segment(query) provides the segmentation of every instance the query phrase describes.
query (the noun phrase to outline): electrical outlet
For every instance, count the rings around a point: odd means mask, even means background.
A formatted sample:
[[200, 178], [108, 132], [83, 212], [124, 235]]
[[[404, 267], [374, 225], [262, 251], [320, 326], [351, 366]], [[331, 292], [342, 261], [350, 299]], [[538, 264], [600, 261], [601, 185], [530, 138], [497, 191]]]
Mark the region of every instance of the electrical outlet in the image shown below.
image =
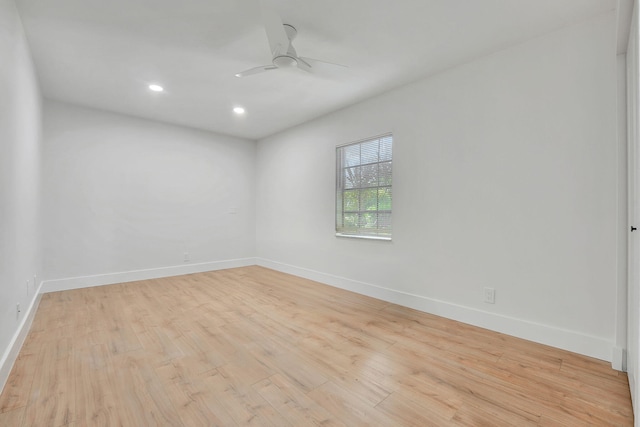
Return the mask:
[[185, 263], [190, 262], [190, 256], [188, 252], [184, 252], [184, 256], [183, 260]]
[[485, 287], [484, 290], [484, 301], [485, 303], [494, 304], [495, 302], [495, 289], [493, 288]]

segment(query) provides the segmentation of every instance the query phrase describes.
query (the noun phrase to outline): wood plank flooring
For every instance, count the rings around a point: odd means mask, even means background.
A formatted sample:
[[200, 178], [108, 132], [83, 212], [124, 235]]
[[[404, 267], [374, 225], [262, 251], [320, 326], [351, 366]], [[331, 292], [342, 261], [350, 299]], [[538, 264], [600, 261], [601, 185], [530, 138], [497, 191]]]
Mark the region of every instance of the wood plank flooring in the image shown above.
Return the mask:
[[453, 425], [468, 426], [631, 426], [633, 422], [627, 376], [611, 369], [608, 363], [455, 322], [260, 267], [248, 267], [192, 275], [44, 294], [32, 327], [0, 399], [0, 426], [9, 426], [273, 426], [446, 426]]

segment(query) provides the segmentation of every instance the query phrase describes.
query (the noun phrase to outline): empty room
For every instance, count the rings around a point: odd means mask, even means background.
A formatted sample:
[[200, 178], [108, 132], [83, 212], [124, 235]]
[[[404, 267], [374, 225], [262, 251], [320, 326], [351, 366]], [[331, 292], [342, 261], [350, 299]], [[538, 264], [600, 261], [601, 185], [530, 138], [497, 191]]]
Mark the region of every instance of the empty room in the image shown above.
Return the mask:
[[452, 426], [637, 426], [640, 317], [640, 137], [639, 32], [636, 0], [326, 0], [111, 0], [0, 0], [0, 426]]

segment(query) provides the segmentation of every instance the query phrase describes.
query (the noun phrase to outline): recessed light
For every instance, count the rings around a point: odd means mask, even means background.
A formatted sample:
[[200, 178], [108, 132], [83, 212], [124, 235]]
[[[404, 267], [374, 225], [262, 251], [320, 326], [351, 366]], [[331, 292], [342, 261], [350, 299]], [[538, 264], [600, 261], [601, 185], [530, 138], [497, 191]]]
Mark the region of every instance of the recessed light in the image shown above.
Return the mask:
[[161, 92], [164, 90], [163, 87], [156, 84], [151, 84], [147, 87], [152, 91], [157, 92]]
[[245, 109], [242, 107], [234, 107], [233, 109], [234, 113], [239, 114], [243, 114], [245, 113]]

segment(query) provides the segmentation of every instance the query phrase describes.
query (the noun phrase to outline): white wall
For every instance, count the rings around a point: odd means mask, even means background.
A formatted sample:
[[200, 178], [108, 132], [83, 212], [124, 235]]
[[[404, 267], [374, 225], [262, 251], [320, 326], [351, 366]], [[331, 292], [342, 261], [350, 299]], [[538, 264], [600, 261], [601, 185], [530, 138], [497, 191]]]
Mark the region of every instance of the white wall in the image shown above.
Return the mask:
[[[21, 332], [29, 328], [22, 328], [35, 299], [38, 282], [34, 283], [34, 275], [40, 276], [41, 260], [38, 217], [40, 208], [40, 174], [41, 98], [34, 69], [20, 19], [17, 13], [13, 0], [0, 0], [0, 200], [0, 390], [3, 387], [24, 336]], [[19, 315], [15, 307], [18, 302], [22, 309]]]
[[[214, 269], [219, 266], [253, 263], [255, 254], [255, 142], [48, 101], [44, 105], [44, 232], [46, 291]], [[184, 263], [184, 252], [189, 252], [190, 262]]]
[[[640, 108], [640, 88], [639, 84], [640, 76], [640, 57], [639, 53], [640, 33], [638, 24], [639, 14], [637, 2], [634, 2], [633, 13], [626, 58], [627, 74], [627, 90], [628, 168], [629, 176], [628, 187], [629, 195], [628, 214], [629, 224], [639, 228], [640, 220], [640, 174], [638, 170], [640, 163], [640, 138], [639, 129], [640, 121], [638, 115]], [[636, 422], [635, 426], [640, 426], [640, 413], [638, 376], [640, 368], [639, 348], [640, 338], [640, 264], [639, 260], [640, 252], [640, 232], [636, 231], [630, 234], [628, 241], [628, 252], [629, 256], [628, 271], [628, 301], [627, 348], [627, 369]]]
[[616, 318], [615, 325], [615, 348], [613, 354], [612, 366], [616, 369], [626, 371], [628, 300], [628, 241], [627, 236], [629, 232], [628, 205], [628, 169], [627, 164], [628, 160], [627, 149], [627, 115], [626, 54], [617, 54], [617, 139], [618, 143], [617, 156], [618, 183], [617, 202], [618, 213], [617, 264]]
[[[258, 142], [257, 249], [259, 263], [457, 319], [608, 360], [615, 342], [617, 270], [618, 172], [616, 132], [616, 84], [615, 17], [612, 12], [466, 64]], [[392, 243], [334, 237], [335, 146], [390, 131], [394, 134], [394, 235]], [[496, 305], [482, 303], [484, 286], [496, 288]]]

